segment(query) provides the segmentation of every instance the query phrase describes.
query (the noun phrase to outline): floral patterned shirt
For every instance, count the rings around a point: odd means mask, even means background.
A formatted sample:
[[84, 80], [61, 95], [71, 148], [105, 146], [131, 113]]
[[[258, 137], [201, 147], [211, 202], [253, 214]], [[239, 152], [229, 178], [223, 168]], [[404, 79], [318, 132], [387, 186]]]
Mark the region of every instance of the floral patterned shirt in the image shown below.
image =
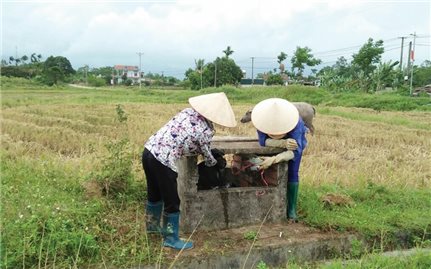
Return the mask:
[[213, 128], [202, 115], [192, 108], [186, 108], [177, 114], [156, 133], [150, 137], [145, 146], [153, 155], [160, 162], [174, 171], [178, 172], [175, 162], [181, 157], [188, 154], [203, 154], [207, 166], [214, 166], [217, 162], [211, 153], [210, 148], [211, 150], [210, 144], [215, 132]]

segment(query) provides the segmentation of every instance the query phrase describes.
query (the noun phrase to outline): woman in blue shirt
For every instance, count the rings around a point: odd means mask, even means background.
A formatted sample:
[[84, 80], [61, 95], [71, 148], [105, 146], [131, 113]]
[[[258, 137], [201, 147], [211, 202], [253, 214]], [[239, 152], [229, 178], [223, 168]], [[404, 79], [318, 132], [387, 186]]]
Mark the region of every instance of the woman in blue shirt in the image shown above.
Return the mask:
[[261, 165], [261, 169], [265, 169], [272, 164], [282, 161], [288, 161], [288, 179], [286, 195], [287, 207], [287, 218], [296, 222], [297, 216], [296, 210], [299, 182], [299, 169], [303, 151], [307, 145], [306, 134], [307, 130], [295, 106], [286, 100], [278, 98], [271, 98], [262, 101], [253, 108], [252, 117], [252, 121], [257, 130], [260, 145], [264, 146], [284, 148], [288, 150], [276, 156], [266, 158]]

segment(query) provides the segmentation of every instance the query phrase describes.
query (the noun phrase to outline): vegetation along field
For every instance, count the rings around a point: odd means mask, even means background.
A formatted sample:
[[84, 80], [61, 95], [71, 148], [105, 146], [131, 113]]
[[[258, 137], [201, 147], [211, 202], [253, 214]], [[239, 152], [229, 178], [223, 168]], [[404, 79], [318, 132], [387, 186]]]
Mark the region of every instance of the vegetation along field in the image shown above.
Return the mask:
[[[159, 244], [148, 239], [144, 225], [146, 192], [144, 175], [139, 159], [145, 141], [177, 112], [188, 106], [187, 97], [223, 90], [231, 101], [237, 118], [259, 101], [271, 97], [287, 98], [292, 101], [307, 101], [316, 106], [315, 136], [308, 135], [309, 145], [305, 152], [300, 173], [301, 179], [299, 205], [300, 222], [327, 231], [348, 231], [361, 233], [377, 251], [399, 248], [400, 235], [406, 247], [431, 248], [431, 105], [429, 96], [409, 97], [392, 92], [378, 94], [356, 93], [336, 94], [321, 88], [300, 86], [237, 88], [233, 87], [209, 88], [198, 91], [155, 88], [113, 88], [79, 89], [66, 86], [50, 87], [19, 79], [2, 78], [1, 100], [1, 268], [130, 268], [137, 265], [154, 263], [164, 256]], [[403, 268], [422, 268], [430, 263], [431, 256], [422, 253], [407, 261], [396, 263], [395, 259], [374, 257], [363, 259], [364, 264], [388, 266], [395, 264]], [[217, 135], [257, 136], [253, 127], [249, 122], [231, 129], [217, 128]], [[330, 193], [348, 199], [349, 203], [327, 206], [320, 199]], [[341, 262], [331, 268], [342, 268]]]

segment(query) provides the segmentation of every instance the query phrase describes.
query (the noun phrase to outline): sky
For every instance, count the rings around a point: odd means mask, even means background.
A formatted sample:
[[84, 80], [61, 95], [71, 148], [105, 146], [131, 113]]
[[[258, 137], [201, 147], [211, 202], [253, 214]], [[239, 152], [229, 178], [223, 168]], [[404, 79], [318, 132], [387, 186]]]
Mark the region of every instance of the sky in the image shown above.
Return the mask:
[[118, 64], [140, 66], [143, 72], [157, 73], [182, 79], [186, 70], [195, 67], [195, 60], [204, 59], [206, 64], [224, 55], [223, 50], [230, 46], [234, 53], [230, 56], [246, 73], [248, 78], [278, 67], [277, 56], [283, 51], [289, 56], [284, 62], [287, 69], [291, 68], [290, 60], [297, 47], [309, 47], [315, 57], [323, 61], [319, 68], [334, 64], [341, 55], [350, 60], [370, 38], [384, 41], [385, 52], [382, 57], [383, 61], [399, 61], [401, 56], [401, 44], [404, 39], [403, 63], [407, 63], [409, 42], [415, 43], [415, 65], [431, 59], [431, 1], [384, 1], [334, 0], [321, 1], [313, 0], [219, 0], [203, 1], [83, 0], [42, 1], [30, 0], [1, 0], [1, 49], [2, 59], [35, 53], [42, 54], [44, 60], [50, 56], [62, 56], [68, 58], [74, 69], [87, 65], [91, 68], [111, 66]]

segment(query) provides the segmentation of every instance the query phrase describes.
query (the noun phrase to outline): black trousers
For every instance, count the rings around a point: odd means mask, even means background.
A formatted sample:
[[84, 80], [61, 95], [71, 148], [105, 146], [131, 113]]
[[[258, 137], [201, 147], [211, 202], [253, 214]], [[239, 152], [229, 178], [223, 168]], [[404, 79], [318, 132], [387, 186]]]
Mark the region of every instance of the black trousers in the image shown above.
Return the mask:
[[179, 175], [168, 167], [164, 165], [155, 158], [149, 150], [145, 149], [142, 155], [142, 160], [143, 168], [145, 172], [147, 184], [148, 201], [155, 202], [164, 201], [164, 211], [166, 214], [179, 212], [180, 204], [180, 200], [178, 195], [177, 184], [177, 176]]

